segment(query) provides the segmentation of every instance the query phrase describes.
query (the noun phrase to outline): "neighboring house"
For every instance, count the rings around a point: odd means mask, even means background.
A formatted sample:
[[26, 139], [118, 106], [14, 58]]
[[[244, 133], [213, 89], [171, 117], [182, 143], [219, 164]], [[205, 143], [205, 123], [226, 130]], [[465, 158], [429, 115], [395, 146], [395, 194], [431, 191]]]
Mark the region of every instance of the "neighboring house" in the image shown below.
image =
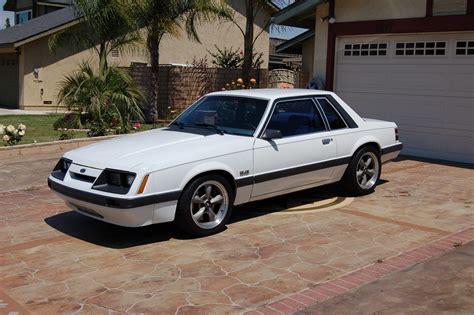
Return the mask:
[[[60, 49], [54, 53], [50, 52], [48, 46], [49, 36], [67, 28], [73, 27], [80, 22], [69, 0], [52, 0], [48, 1], [26, 0], [8, 0], [3, 9], [15, 11], [19, 23], [11, 28], [0, 31], [0, 106], [30, 110], [57, 110], [57, 102], [58, 84], [64, 76], [75, 70], [82, 61], [97, 63], [97, 57], [93, 49], [78, 51], [71, 49]], [[182, 64], [191, 63], [194, 57], [198, 59], [208, 56], [207, 49], [211, 49], [216, 45], [220, 47], [243, 47], [243, 37], [238, 28], [229, 22], [217, 21], [213, 24], [203, 24], [198, 30], [202, 44], [188, 40], [184, 33], [181, 38], [166, 38], [162, 43], [160, 50], [160, 63], [165, 64]], [[134, 63], [148, 63], [149, 59], [145, 46], [140, 44], [138, 48], [126, 49], [122, 52], [112, 52], [109, 62], [116, 65], [127, 67]], [[269, 56], [269, 34], [267, 29], [258, 39], [255, 46], [255, 51], [263, 53], [263, 67], [267, 68]], [[271, 15], [277, 12], [278, 8], [269, 2], [268, 9], [260, 12], [255, 27], [255, 33], [259, 32], [265, 25]], [[236, 12], [241, 27], [245, 28], [244, 8], [241, 1], [235, 0], [226, 1]]]
[[277, 51], [277, 47], [283, 43], [287, 42], [287, 40], [278, 38], [270, 38], [270, 46], [269, 63], [268, 70], [278, 69], [282, 69], [301, 70], [302, 60], [301, 51], [293, 52], [294, 51], [281, 53], [282, 52]]
[[[302, 50], [305, 66], [311, 68], [312, 74], [326, 89], [335, 91], [365, 117], [385, 119], [397, 122], [400, 128], [401, 139], [404, 143], [404, 153], [424, 157], [447, 160], [474, 163], [474, 0], [306, 0], [295, 2], [275, 15], [275, 23], [308, 28], [313, 35], [309, 37], [303, 36], [280, 46], [278, 51], [291, 51], [292, 44], [308, 48]], [[309, 42], [314, 39], [314, 45]]]

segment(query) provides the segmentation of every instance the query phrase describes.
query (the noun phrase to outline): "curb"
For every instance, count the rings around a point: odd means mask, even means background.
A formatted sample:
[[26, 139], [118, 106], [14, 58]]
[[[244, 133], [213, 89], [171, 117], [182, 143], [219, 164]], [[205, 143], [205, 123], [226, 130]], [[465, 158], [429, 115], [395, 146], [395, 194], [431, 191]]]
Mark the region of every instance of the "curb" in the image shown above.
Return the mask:
[[49, 142], [39, 143], [35, 144], [31, 144], [19, 145], [11, 147], [0, 147], [0, 160], [5, 159], [10, 159], [21, 156], [35, 155], [40, 154], [57, 153], [66, 151], [74, 149], [94, 143], [100, 141], [117, 137], [117, 135], [111, 135], [113, 136], [108, 136], [89, 138], [81, 138], [69, 140]]
[[362, 268], [349, 273], [332, 280], [320, 284], [314, 287], [304, 289], [291, 295], [284, 295], [269, 303], [250, 311], [244, 313], [245, 315], [278, 314], [292, 314], [309, 306], [314, 305], [351, 291], [381, 278], [387, 275], [414, 265], [449, 251], [456, 247], [469, 242], [474, 241], [474, 227], [470, 227], [427, 244]]

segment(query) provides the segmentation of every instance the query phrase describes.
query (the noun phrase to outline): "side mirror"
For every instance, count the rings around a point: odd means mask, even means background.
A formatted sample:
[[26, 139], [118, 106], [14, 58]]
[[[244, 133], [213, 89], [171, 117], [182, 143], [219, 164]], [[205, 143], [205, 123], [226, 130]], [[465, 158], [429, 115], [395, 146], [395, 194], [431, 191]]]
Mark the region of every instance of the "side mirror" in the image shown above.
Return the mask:
[[272, 129], [266, 129], [262, 136], [262, 139], [267, 140], [277, 139], [282, 138], [282, 134], [280, 130]]

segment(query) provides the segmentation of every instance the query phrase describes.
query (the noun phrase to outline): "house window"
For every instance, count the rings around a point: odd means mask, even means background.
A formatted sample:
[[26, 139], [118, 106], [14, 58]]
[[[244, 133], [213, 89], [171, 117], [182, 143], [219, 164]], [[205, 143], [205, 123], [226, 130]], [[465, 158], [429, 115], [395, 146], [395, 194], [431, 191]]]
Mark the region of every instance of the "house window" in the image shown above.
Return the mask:
[[113, 49], [111, 52], [112, 57], [117, 58], [119, 57], [119, 50], [117, 49]]
[[396, 55], [399, 56], [444, 56], [446, 53], [446, 42], [397, 42], [396, 45]]
[[387, 43], [377, 43], [363, 44], [357, 43], [355, 44], [345, 44], [344, 49], [344, 56], [387, 56]]
[[32, 19], [32, 10], [27, 10], [23, 11], [17, 12], [15, 14], [15, 23], [18, 24], [23, 24]]
[[457, 41], [456, 46], [456, 55], [474, 55], [474, 41]]

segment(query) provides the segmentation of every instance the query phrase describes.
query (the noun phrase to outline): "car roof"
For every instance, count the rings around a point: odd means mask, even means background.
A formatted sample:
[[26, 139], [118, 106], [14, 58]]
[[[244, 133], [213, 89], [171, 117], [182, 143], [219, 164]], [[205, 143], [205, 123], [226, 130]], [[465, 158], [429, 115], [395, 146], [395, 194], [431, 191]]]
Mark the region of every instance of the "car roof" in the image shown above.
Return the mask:
[[331, 94], [332, 92], [322, 90], [304, 89], [284, 89], [275, 88], [271, 89], [262, 89], [240, 90], [234, 90], [214, 92], [207, 95], [230, 96], [250, 97], [259, 98], [271, 100], [288, 97], [301, 97], [311, 95], [327, 94]]

